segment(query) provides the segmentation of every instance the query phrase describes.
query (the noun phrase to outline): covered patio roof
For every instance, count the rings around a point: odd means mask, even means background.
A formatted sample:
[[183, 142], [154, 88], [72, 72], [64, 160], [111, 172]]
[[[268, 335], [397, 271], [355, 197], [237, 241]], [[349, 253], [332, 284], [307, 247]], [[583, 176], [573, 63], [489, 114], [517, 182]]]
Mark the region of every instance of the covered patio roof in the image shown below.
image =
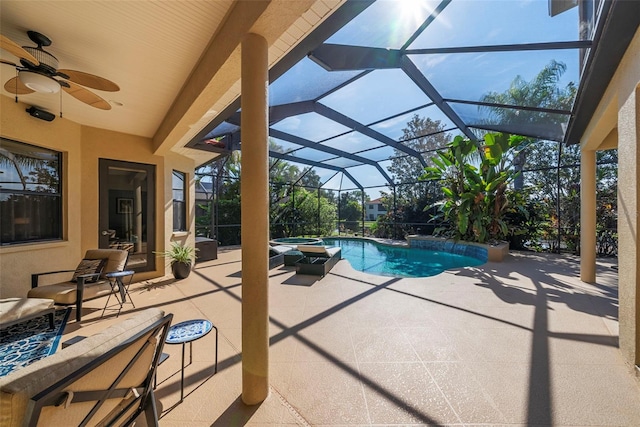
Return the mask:
[[[578, 142], [586, 123], [581, 117], [593, 111], [637, 27], [637, 19], [628, 18], [639, 12], [636, 2], [585, 2], [583, 7], [556, 8], [561, 2], [533, 1], [484, 1], [432, 0], [396, 2], [380, 1], [347, 1], [270, 72], [269, 115], [270, 156], [299, 166], [302, 174], [312, 167], [325, 189], [346, 190], [397, 185], [390, 167], [393, 158], [411, 156], [424, 167], [437, 147], [417, 151], [411, 140], [443, 134], [445, 142], [457, 134], [477, 140], [490, 130], [523, 135], [537, 140], [571, 144]], [[227, 152], [241, 147], [240, 102], [238, 98], [197, 135], [187, 146], [203, 150]], [[564, 70], [557, 82], [558, 88], [569, 88], [565, 107], [550, 105], [543, 94], [522, 97], [517, 93], [509, 93], [508, 102], [501, 102], [500, 94], [508, 93], [519, 84], [530, 82], [547, 66], [556, 63]], [[437, 122], [437, 131], [415, 135], [403, 131], [414, 115]]]

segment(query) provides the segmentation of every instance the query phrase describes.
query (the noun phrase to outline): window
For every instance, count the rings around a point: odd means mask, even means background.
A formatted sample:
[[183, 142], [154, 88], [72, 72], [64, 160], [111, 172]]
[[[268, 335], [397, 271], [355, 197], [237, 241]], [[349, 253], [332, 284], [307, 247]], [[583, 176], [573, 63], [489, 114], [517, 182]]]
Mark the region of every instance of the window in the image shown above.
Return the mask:
[[173, 171], [172, 183], [173, 205], [173, 231], [186, 231], [186, 189], [185, 185], [186, 179], [186, 174], [178, 171]]
[[386, 210], [382, 204], [378, 204], [377, 206], [377, 210], [380, 212], [386, 212]]
[[61, 159], [61, 153], [34, 146], [0, 138], [0, 244], [5, 245], [37, 241], [62, 239]]

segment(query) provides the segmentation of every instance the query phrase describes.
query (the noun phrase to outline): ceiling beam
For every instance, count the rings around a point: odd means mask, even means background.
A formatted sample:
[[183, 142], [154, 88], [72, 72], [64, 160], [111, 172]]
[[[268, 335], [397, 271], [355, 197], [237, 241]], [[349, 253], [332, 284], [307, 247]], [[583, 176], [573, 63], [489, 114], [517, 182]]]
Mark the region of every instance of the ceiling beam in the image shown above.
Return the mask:
[[[243, 38], [269, 7], [270, 1], [236, 1], [220, 29], [214, 35], [177, 96], [161, 122], [153, 138], [153, 147], [155, 152], [164, 152], [170, 149], [186, 134], [191, 130], [190, 125], [200, 119], [211, 106], [211, 102], [205, 102], [215, 94], [218, 98], [236, 82], [240, 73], [240, 57], [239, 46]], [[234, 77], [222, 79], [222, 74]]]

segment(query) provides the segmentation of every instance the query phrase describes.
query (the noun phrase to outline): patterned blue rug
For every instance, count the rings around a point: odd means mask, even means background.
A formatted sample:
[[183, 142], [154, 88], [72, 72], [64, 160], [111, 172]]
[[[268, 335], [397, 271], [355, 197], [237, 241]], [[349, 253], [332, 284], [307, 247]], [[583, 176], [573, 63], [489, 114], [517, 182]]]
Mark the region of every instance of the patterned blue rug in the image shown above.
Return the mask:
[[54, 329], [50, 331], [48, 316], [42, 316], [9, 327], [0, 331], [0, 378], [15, 370], [55, 353], [65, 327], [71, 308], [56, 311], [54, 317]]

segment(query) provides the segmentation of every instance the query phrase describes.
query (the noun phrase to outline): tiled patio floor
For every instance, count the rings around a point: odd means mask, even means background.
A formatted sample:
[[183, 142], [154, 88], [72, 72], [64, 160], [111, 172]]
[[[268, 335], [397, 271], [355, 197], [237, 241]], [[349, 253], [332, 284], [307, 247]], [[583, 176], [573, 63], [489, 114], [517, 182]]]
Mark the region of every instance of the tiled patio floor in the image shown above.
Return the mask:
[[[376, 276], [354, 271], [346, 260], [340, 261], [328, 276], [320, 280], [309, 276], [296, 276], [291, 267], [281, 267], [270, 271], [270, 373], [271, 395], [261, 406], [247, 407], [241, 403], [241, 266], [239, 249], [221, 249], [218, 260], [199, 264], [188, 279], [177, 282], [167, 277], [133, 285], [131, 294], [138, 308], [156, 306], [174, 314], [174, 322], [203, 317], [209, 319], [220, 329], [219, 372], [213, 376], [215, 334], [208, 335], [193, 344], [193, 363], [185, 370], [185, 401], [179, 405], [181, 346], [165, 345], [171, 356], [159, 369], [157, 394], [162, 426], [273, 426], [298, 425], [328, 426], [495, 425], [640, 426], [640, 383], [617, 350], [617, 273], [605, 262], [599, 262], [597, 285], [579, 282], [579, 260], [574, 257], [512, 253], [506, 262], [447, 272], [431, 278], [403, 279]], [[87, 315], [80, 325], [70, 322], [63, 338], [89, 334], [116, 320], [111, 317], [99, 320], [100, 310]], [[86, 307], [101, 308], [104, 300], [93, 300]], [[127, 307], [120, 318], [133, 311]]]

